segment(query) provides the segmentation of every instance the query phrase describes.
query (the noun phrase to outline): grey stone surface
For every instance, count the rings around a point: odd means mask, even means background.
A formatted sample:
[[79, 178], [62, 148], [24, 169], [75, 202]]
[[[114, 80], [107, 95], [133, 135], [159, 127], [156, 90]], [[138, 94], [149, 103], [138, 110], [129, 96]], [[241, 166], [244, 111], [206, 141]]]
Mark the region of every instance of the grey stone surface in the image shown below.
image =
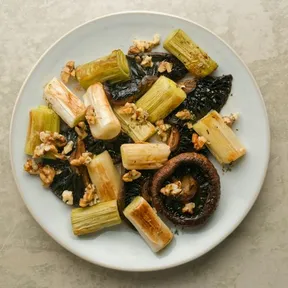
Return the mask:
[[[1, 175], [0, 196], [0, 287], [42, 288], [71, 287], [117, 287], [121, 288], [142, 287], [202, 287], [234, 287], [238, 288], [247, 287], [288, 287], [288, 153], [287, 149], [288, 141], [288, 97], [287, 93], [288, 59], [288, 0], [193, 0], [170, 1], [110, 0], [101, 1], [45, 0], [0, 0], [0, 110], [1, 114], [0, 137], [0, 169]], [[166, 12], [189, 18], [209, 28], [228, 42], [242, 57], [252, 71], [262, 91], [269, 115], [272, 135], [271, 158], [268, 173], [261, 194], [252, 210], [237, 230], [220, 245], [211, 252], [195, 261], [171, 270], [152, 273], [126, 273], [109, 270], [95, 266], [80, 259], [66, 251], [46, 234], [33, 219], [20, 198], [11, 174], [8, 151], [9, 123], [15, 99], [25, 77], [41, 54], [57, 39], [72, 28], [95, 17], [114, 12], [137, 9]]]

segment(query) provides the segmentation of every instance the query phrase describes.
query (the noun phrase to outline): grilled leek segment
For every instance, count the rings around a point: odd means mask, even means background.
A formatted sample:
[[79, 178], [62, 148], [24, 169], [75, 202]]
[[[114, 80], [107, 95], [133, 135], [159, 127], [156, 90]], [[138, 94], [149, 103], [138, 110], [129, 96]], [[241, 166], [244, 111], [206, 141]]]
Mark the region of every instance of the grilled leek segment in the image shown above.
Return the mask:
[[77, 124], [85, 119], [85, 115], [86, 109], [84, 105], [80, 99], [65, 86], [65, 84], [54, 77], [44, 88], [44, 98], [48, 104], [61, 118], [68, 126], [72, 128], [76, 126]]
[[129, 115], [121, 113], [121, 111], [122, 107], [115, 107], [114, 110], [115, 114], [119, 120], [121, 124], [122, 130], [132, 138], [134, 142], [141, 142], [145, 141], [154, 135], [156, 131], [155, 127], [151, 122], [147, 121], [144, 123], [136, 123], [132, 118], [131, 120], [131, 115]]
[[125, 208], [124, 213], [125, 217], [130, 221], [153, 251], [154, 252], [158, 252], [164, 248], [170, 243], [173, 238], [173, 234], [163, 221], [158, 217], [156, 213], [146, 200], [142, 196], [138, 196]]
[[179, 29], [172, 32], [165, 40], [163, 45], [165, 49], [175, 56], [184, 64], [188, 71], [197, 77], [201, 78], [206, 76], [210, 74], [218, 67], [217, 63], [208, 56], [207, 53], [202, 50], [197, 44], [193, 42], [187, 34], [183, 30]]
[[206, 145], [210, 151], [220, 164], [228, 164], [234, 161], [243, 156], [246, 152], [246, 150], [230, 127], [226, 124], [219, 113], [213, 110], [195, 124], [194, 123], [193, 128], [200, 136], [204, 136], [207, 140]]
[[82, 87], [86, 89], [91, 85], [97, 82], [104, 82], [108, 81], [111, 83], [115, 83], [123, 81], [126, 81], [130, 79], [130, 72], [128, 64], [126, 57], [122, 51], [120, 49], [112, 51], [110, 55], [103, 57], [91, 62], [81, 65], [76, 68], [76, 77]]
[[27, 132], [25, 149], [25, 153], [32, 156], [34, 152], [36, 146], [40, 145], [41, 141], [39, 136], [40, 132], [45, 131], [58, 132], [59, 134], [60, 128], [60, 119], [58, 115], [51, 109], [46, 106], [40, 106], [33, 109], [29, 112], [29, 123]]
[[[105, 93], [103, 86], [99, 81], [98, 83], [91, 85], [88, 89], [86, 93], [83, 97], [84, 103], [86, 107], [88, 107], [86, 114], [86, 118], [89, 124], [91, 132], [94, 138], [98, 139], [107, 140], [115, 138], [119, 134], [121, 130], [121, 126], [119, 121], [113, 112]], [[89, 116], [88, 111], [91, 111]]]
[[166, 161], [167, 161], [171, 151], [169, 146], [165, 144], [155, 143], [146, 143], [142, 144], [123, 144], [120, 149], [121, 151], [122, 163], [124, 167], [129, 170], [142, 170], [157, 169], [161, 168]]
[[96, 186], [97, 191], [100, 201], [106, 201], [118, 199], [118, 197], [122, 187], [122, 182], [121, 177], [119, 173], [114, 165], [111, 157], [107, 150], [94, 157], [91, 162], [87, 166], [89, 175], [93, 184]]
[[99, 203], [90, 207], [84, 208], [76, 208], [72, 210], [71, 214], [71, 218], [73, 233], [78, 236], [87, 234], [95, 232], [107, 227], [117, 225], [121, 223], [121, 219], [119, 214], [116, 200], [113, 200], [105, 202]]
[[182, 89], [178, 87], [176, 83], [170, 79], [164, 76], [160, 76], [159, 78], [147, 92], [136, 102], [136, 106], [148, 112], [149, 116], [148, 120], [153, 123], [161, 119], [163, 119], [182, 103], [186, 98], [186, 93]]

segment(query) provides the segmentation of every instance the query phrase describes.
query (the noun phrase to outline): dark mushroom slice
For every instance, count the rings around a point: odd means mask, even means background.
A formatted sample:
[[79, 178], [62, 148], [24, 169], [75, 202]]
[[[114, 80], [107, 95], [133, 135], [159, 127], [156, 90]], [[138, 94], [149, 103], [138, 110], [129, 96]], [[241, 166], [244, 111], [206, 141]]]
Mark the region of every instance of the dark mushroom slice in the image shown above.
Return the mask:
[[185, 109], [189, 110], [192, 116], [192, 121], [197, 121], [203, 117], [212, 110], [217, 110], [215, 111], [220, 112], [223, 107], [226, 103], [231, 91], [233, 78], [232, 75], [225, 75], [218, 77], [208, 76], [204, 78], [198, 80], [196, 87], [192, 92], [188, 93], [186, 98], [180, 106], [176, 109], [167, 117], [166, 122], [182, 125], [188, 120], [182, 120], [176, 117], [177, 112], [181, 111]]
[[117, 137], [113, 139], [108, 141], [96, 139], [92, 136], [90, 131], [87, 131], [88, 135], [84, 140], [85, 146], [87, 151], [97, 155], [105, 151], [106, 150], [108, 151], [115, 165], [116, 164], [121, 162], [121, 157], [120, 148], [122, 144], [128, 143], [132, 143], [133, 141], [128, 135], [123, 132], [120, 133]]
[[[197, 226], [206, 222], [216, 209], [220, 198], [220, 181], [219, 176], [214, 166], [205, 156], [195, 153], [183, 153], [171, 159], [161, 168], [156, 172], [153, 178], [151, 188], [152, 201], [154, 206], [158, 212], [164, 214], [171, 222], [184, 226]], [[178, 179], [183, 179], [183, 177], [190, 177], [197, 182], [197, 191], [192, 199], [185, 199], [193, 202], [196, 206], [193, 210], [193, 214], [182, 212], [183, 206], [183, 199], [178, 199], [174, 197], [164, 195], [160, 192], [161, 188], [170, 183], [172, 179], [172, 176]], [[192, 185], [189, 189], [193, 187]]]

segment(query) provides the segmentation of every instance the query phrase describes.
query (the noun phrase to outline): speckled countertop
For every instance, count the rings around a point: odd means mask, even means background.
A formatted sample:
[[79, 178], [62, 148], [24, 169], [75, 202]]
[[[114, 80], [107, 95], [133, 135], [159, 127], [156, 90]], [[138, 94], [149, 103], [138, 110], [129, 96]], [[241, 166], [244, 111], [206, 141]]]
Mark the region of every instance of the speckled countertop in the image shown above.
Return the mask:
[[[288, 279], [288, 145], [288, 83], [288, 0], [196, 0], [192, 1], [140, 0], [94, 0], [86, 1], [60, 0], [0, 0], [0, 62], [1, 66], [0, 87], [0, 113], [1, 117], [0, 134], [1, 141], [0, 150], [1, 195], [0, 202], [0, 287], [7, 288], [13, 287], [30, 288], [117, 287], [121, 288], [142, 287], [202, 287], [229, 287], [246, 288], [287, 287]], [[170, 13], [191, 19], [207, 27], [223, 38], [242, 56], [254, 75], [261, 89], [269, 113], [272, 139], [272, 151], [268, 173], [261, 193], [253, 209], [235, 232], [212, 252], [193, 262], [171, 270], [152, 273], [126, 273], [109, 270], [89, 264], [66, 251], [46, 234], [34, 220], [27, 210], [18, 193], [10, 169], [8, 143], [9, 123], [15, 99], [25, 77], [41, 54], [57, 39], [72, 28], [95, 17], [114, 12], [137, 9], [158, 11]]]

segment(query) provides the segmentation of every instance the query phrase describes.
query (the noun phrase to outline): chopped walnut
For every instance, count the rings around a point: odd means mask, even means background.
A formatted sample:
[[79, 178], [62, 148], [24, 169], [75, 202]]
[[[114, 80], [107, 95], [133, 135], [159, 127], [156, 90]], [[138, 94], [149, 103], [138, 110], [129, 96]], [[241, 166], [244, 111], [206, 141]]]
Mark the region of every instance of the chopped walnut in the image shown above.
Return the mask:
[[84, 152], [86, 153], [82, 153], [82, 154], [79, 158], [71, 160], [70, 163], [70, 165], [75, 166], [88, 165], [92, 160], [92, 153], [88, 152]]
[[87, 131], [86, 133], [87, 129], [86, 124], [84, 122], [80, 122], [75, 128], [75, 130], [79, 138], [82, 140], [88, 136]]
[[83, 196], [80, 200], [79, 202], [79, 206], [85, 208], [83, 207], [92, 206], [98, 203], [99, 202], [99, 198], [97, 194], [97, 191], [95, 185], [91, 184], [89, 184], [85, 189], [84, 195]]
[[153, 65], [152, 56], [150, 56], [144, 55], [142, 58], [142, 60], [140, 64], [141, 66], [146, 67], [153, 67]]
[[62, 196], [62, 201], [68, 205], [73, 205], [73, 192], [68, 190], [64, 190], [66, 191], [63, 191]]
[[177, 112], [175, 116], [181, 120], [189, 120], [193, 119], [193, 118], [189, 110], [187, 109], [183, 109], [185, 110], [182, 110], [178, 112]]
[[182, 207], [182, 212], [185, 213], [193, 214], [194, 211], [193, 210], [195, 207], [195, 203], [191, 202], [186, 204], [185, 204], [183, 208]]
[[202, 149], [207, 141], [207, 139], [203, 136], [199, 136], [198, 134], [194, 133], [192, 135], [192, 143], [194, 144], [194, 148], [198, 151]]
[[173, 65], [172, 63], [166, 61], [162, 61], [162, 63], [161, 61], [158, 68], [158, 72], [162, 73], [166, 71], [169, 73], [172, 71]]
[[123, 114], [131, 115], [131, 120], [133, 120], [138, 123], [141, 124], [146, 122], [149, 116], [149, 115], [146, 111], [141, 108], [137, 108], [137, 106], [133, 103], [128, 103], [128, 102], [121, 108], [120, 113]]
[[232, 126], [237, 119], [238, 121], [239, 115], [239, 113], [232, 113], [228, 116], [223, 116], [222, 118], [227, 126], [232, 127]]
[[66, 137], [62, 135], [57, 132], [45, 131], [41, 131], [39, 135], [41, 142], [43, 142], [45, 144], [51, 144], [56, 146], [57, 147], [61, 147], [65, 146], [67, 142]]
[[182, 190], [182, 186], [181, 181], [176, 181], [176, 182], [168, 184], [165, 187], [161, 188], [160, 192], [164, 195], [167, 196], [176, 196], [180, 194]]
[[96, 118], [94, 109], [92, 105], [89, 105], [87, 108], [85, 117], [89, 125], [94, 125], [96, 122]]
[[60, 75], [61, 79], [62, 82], [64, 83], [68, 83], [70, 77], [71, 75], [74, 79], [76, 75], [75, 66], [75, 62], [73, 61], [68, 61], [65, 65], [65, 66], [62, 70]]
[[141, 177], [141, 173], [138, 171], [133, 169], [133, 170], [130, 171], [123, 175], [122, 180], [125, 182], [131, 182]]
[[49, 187], [51, 183], [52, 183], [54, 178], [56, 174], [55, 169], [52, 167], [48, 165], [45, 165], [40, 171], [40, 178], [42, 181], [44, 187]]
[[152, 50], [152, 49], [160, 44], [160, 36], [159, 34], [155, 34], [152, 41], [142, 40], [133, 40], [133, 47], [132, 45], [129, 49], [128, 54], [136, 54], [144, 52], [148, 52]]
[[34, 159], [28, 159], [25, 164], [24, 166], [24, 170], [30, 174], [31, 175], [36, 175], [40, 174], [40, 172], [42, 165], [37, 163], [36, 162]]
[[67, 154], [71, 152], [73, 148], [74, 144], [74, 143], [73, 141], [69, 141], [63, 149], [62, 154], [66, 155]]
[[191, 130], [193, 129], [193, 125], [192, 122], [187, 122], [185, 123], [188, 129]]
[[170, 124], [166, 124], [165, 125], [164, 120], [159, 120], [155, 123], [156, 125], [156, 129], [157, 133], [160, 137], [163, 142], [165, 142], [168, 140], [169, 132], [170, 128], [171, 130], [171, 126]]
[[39, 158], [48, 153], [48, 152], [54, 154], [58, 154], [58, 149], [54, 146], [56, 145], [48, 144], [41, 143], [41, 144], [35, 147], [34, 151], [33, 158]]

